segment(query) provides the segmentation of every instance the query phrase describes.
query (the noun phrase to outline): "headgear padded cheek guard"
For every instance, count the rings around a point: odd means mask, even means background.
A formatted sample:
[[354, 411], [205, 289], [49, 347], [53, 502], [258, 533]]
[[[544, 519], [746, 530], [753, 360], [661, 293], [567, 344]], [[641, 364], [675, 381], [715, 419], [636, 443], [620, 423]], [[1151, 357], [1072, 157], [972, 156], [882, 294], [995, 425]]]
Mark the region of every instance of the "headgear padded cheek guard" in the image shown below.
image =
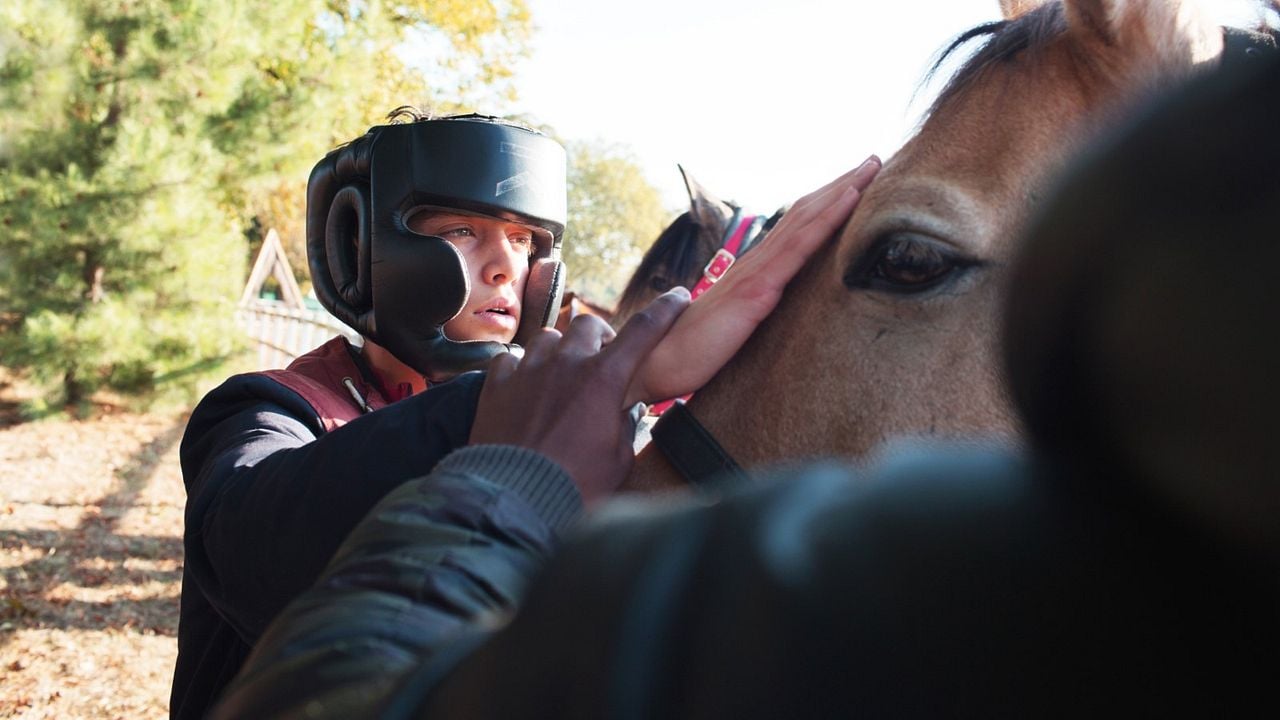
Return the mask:
[[535, 248], [522, 302], [521, 321], [514, 341], [523, 343], [534, 330], [553, 324], [563, 288], [564, 269], [558, 255], [566, 217], [566, 157], [562, 146], [544, 135], [480, 115], [372, 127], [366, 135], [328, 154], [311, 172], [307, 200], [307, 249], [313, 284], [321, 304], [337, 318], [384, 347], [402, 361], [435, 382], [478, 367], [511, 347], [499, 342], [450, 340], [442, 327], [465, 307], [470, 291], [469, 273], [463, 255], [447, 240], [410, 232], [404, 221], [414, 209], [426, 206], [454, 208], [541, 227], [554, 239]]

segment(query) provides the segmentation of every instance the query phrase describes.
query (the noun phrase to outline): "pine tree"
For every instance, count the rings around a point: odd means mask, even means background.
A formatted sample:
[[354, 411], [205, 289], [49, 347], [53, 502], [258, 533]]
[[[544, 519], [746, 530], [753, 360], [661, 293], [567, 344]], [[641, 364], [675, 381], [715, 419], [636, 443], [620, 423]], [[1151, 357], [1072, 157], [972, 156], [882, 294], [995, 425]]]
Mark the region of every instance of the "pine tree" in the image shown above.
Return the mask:
[[437, 51], [455, 103], [477, 92], [503, 92], [510, 65], [523, 53], [530, 26], [524, 0], [407, 0], [403, 2], [308, 0], [237, 3], [189, 0], [15, 0], [0, 7], [0, 363], [27, 370], [50, 389], [49, 401], [82, 404], [99, 387], [143, 393], [184, 383], [237, 352], [240, 334], [232, 310], [245, 277], [248, 243], [265, 192], [304, 185], [307, 172], [325, 151], [380, 121], [387, 111], [408, 101], [422, 104], [428, 93], [425, 76], [400, 60], [406, 37], [413, 37]]

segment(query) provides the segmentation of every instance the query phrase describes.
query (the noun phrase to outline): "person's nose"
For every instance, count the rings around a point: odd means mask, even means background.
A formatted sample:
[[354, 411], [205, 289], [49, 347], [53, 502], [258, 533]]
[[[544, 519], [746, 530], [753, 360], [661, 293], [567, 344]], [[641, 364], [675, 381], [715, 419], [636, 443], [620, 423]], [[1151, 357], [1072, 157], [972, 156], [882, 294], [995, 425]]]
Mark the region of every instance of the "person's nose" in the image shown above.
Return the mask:
[[520, 246], [512, 243], [504, 231], [494, 231], [485, 240], [486, 253], [482, 274], [483, 279], [489, 284], [496, 285], [513, 282], [518, 275], [518, 263], [528, 261]]

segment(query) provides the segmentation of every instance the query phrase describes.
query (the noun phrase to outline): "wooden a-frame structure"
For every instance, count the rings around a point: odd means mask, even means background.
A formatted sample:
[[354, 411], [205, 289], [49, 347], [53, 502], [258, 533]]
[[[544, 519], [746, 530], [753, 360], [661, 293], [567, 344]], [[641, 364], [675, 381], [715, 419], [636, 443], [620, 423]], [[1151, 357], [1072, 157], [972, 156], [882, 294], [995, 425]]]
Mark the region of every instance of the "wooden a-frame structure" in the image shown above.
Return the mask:
[[242, 307], [258, 302], [263, 287], [268, 277], [274, 277], [280, 288], [280, 302], [290, 308], [301, 310], [305, 308], [304, 299], [293, 273], [279, 236], [275, 229], [270, 229], [256, 259], [240, 301]]

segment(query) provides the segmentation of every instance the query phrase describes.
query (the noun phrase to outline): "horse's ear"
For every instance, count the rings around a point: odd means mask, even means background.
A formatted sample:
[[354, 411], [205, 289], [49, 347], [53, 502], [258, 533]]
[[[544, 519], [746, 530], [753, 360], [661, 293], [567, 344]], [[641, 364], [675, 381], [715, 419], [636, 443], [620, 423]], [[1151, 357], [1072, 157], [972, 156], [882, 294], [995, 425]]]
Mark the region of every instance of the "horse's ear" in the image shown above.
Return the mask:
[[678, 165], [690, 199], [690, 213], [699, 226], [716, 228], [725, 226], [733, 216], [733, 208], [708, 191], [689, 174], [682, 166]]
[[1117, 0], [1065, 0], [1065, 8], [1070, 26], [1080, 32], [1096, 36], [1108, 45], [1113, 44], [1118, 37], [1120, 22], [1118, 4]]
[[1145, 58], [1144, 66], [1165, 71], [1181, 66], [1186, 68], [1218, 57], [1222, 49], [1222, 29], [1208, 18], [1206, 9], [1196, 0], [1063, 0], [1068, 23], [1077, 37], [1099, 41], [1106, 48], [1118, 47], [1135, 57]]
[[1043, 4], [1044, 0], [1000, 0], [999, 4], [1001, 9], [1003, 20], [1012, 20]]

